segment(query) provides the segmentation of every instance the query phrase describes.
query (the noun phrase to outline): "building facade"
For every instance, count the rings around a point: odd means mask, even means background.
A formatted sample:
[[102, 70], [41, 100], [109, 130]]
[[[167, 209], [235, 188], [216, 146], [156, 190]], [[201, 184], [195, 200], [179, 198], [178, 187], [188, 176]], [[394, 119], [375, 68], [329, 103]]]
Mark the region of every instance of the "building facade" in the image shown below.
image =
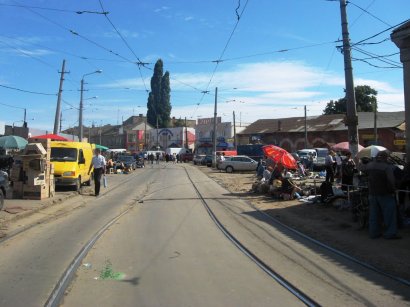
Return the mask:
[[[237, 135], [238, 144], [253, 144], [257, 143], [266, 144], [273, 144], [281, 147], [291, 152], [304, 148], [327, 147], [340, 142], [348, 141], [348, 134], [344, 114], [335, 114], [333, 115], [323, 115], [310, 117], [306, 117], [307, 144], [305, 144], [305, 118], [301, 117], [274, 119], [265, 119], [259, 120], [251, 124], [242, 132]], [[383, 146], [392, 151], [402, 152], [405, 147], [405, 135], [403, 126], [405, 118], [403, 112], [378, 112], [376, 124], [374, 120], [374, 114], [370, 112], [359, 112], [358, 115], [359, 144], [365, 146], [376, 144]], [[375, 126], [377, 131], [377, 141], [375, 137]]]

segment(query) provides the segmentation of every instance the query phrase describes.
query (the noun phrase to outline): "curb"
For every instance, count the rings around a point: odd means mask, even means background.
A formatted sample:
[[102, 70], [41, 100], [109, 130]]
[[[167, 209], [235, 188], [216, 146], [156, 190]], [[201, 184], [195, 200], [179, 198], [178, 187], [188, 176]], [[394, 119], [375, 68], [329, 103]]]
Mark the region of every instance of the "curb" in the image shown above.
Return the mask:
[[40, 205], [36, 208], [30, 209], [26, 211], [13, 215], [10, 219], [5, 220], [4, 223], [16, 222], [17, 221], [23, 218], [25, 218], [52, 206], [60, 204], [68, 200], [82, 195], [77, 193], [73, 193], [68, 195], [62, 196], [56, 196], [51, 199], [49, 199]]

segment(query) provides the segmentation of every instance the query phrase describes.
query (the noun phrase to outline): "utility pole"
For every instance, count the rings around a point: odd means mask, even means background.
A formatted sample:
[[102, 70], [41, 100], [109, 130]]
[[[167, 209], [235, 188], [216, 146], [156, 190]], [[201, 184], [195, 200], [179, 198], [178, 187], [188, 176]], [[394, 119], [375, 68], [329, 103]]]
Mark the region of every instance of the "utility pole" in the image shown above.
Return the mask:
[[59, 116], [61, 116], [61, 99], [62, 95], [64, 78], [65, 70], [65, 59], [64, 59], [62, 64], [62, 68], [60, 78], [59, 89], [58, 93], [57, 106], [55, 115], [55, 119], [53, 133], [56, 134], [58, 133], [59, 120]]
[[217, 117], [217, 99], [218, 89], [216, 86], [215, 91], [215, 96], [214, 113], [213, 132], [213, 163], [213, 167], [216, 167], [216, 133], [217, 125], [216, 121]]
[[23, 126], [26, 127], [27, 127], [27, 123], [26, 119], [27, 115], [27, 111], [25, 107], [24, 109], [24, 115]]
[[185, 119], [185, 145], [186, 149], [190, 148], [188, 146], [188, 134], [187, 125], [186, 116]]
[[158, 114], [156, 117], [156, 125], [157, 139], [157, 150], [159, 150], [159, 137], [158, 122]]
[[145, 125], [144, 130], [144, 149], [146, 152], [147, 148], [147, 133], [146, 135], [147, 131], [147, 119], [145, 116], [144, 127]]
[[62, 120], [63, 122], [62, 115], [62, 110], [60, 113], [60, 122], [59, 133], [61, 133], [62, 129]]
[[353, 71], [351, 61], [351, 51], [348, 27], [346, 8], [346, 0], [340, 0], [341, 20], [342, 25], [343, 47], [344, 62], [345, 74], [346, 96], [347, 103], [346, 108], [346, 124], [348, 128], [348, 138], [350, 151], [353, 157], [358, 153], [358, 119], [356, 109], [356, 103], [354, 86], [353, 77]]
[[84, 82], [84, 78], [81, 79], [80, 93], [80, 97], [79, 114], [79, 142], [82, 142], [83, 138], [83, 100]]
[[233, 144], [236, 151], [237, 144], [236, 139], [236, 126], [235, 115], [235, 111], [233, 111], [233, 123], [234, 127], [233, 131], [234, 129], [233, 135], [234, 133], [233, 142], [234, 140]]
[[308, 144], [307, 129], [307, 109], [305, 104], [304, 109], [304, 122], [305, 138], [305, 147], [303, 148], [308, 148]]
[[374, 118], [374, 145], [377, 145], [378, 143], [377, 126], [377, 104], [376, 100], [373, 104]]

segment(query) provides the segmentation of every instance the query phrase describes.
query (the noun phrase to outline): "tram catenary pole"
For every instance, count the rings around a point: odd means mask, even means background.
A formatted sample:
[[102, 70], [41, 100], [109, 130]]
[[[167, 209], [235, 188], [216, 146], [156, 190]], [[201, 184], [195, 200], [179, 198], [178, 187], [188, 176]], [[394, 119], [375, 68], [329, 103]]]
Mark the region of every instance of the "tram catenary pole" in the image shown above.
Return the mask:
[[348, 128], [348, 138], [350, 151], [353, 157], [358, 153], [358, 118], [356, 110], [356, 105], [355, 92], [353, 78], [353, 72], [351, 60], [351, 51], [348, 27], [346, 8], [346, 0], [340, 0], [341, 20], [342, 27], [343, 45], [344, 64], [345, 74], [346, 100], [346, 119], [345, 123]]

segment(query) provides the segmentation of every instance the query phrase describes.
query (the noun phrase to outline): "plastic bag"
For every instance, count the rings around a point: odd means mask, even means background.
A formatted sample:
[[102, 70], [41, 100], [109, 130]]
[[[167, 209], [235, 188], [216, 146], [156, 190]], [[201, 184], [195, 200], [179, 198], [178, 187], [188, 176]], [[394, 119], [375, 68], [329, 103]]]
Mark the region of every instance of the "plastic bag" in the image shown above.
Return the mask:
[[107, 186], [107, 179], [105, 175], [104, 174], [103, 180], [103, 184], [104, 188], [107, 188], [108, 184]]

